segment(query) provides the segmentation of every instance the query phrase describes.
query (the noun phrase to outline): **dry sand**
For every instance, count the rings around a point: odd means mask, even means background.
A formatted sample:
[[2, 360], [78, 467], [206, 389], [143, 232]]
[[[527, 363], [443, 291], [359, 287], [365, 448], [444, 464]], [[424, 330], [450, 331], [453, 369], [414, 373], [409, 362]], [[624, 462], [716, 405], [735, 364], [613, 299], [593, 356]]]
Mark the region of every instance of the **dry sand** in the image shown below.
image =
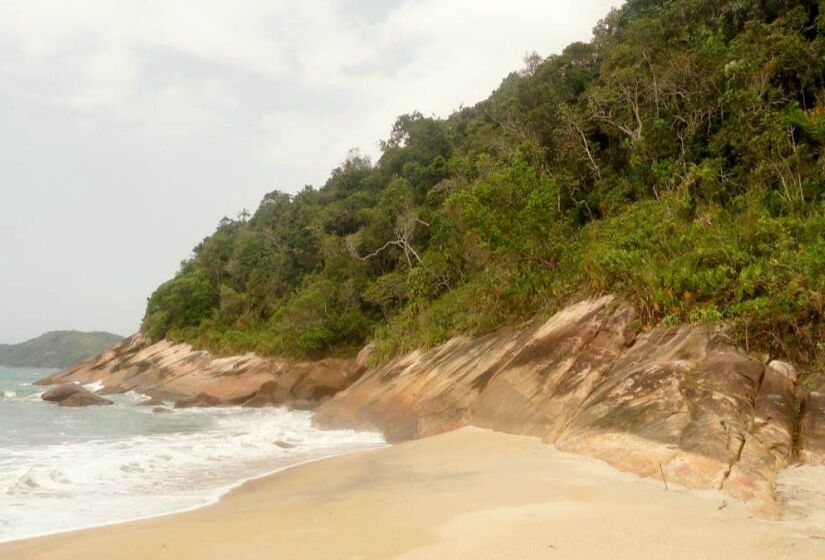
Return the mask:
[[487, 558], [562, 559], [782, 559], [825, 559], [825, 498], [822, 469], [794, 469], [783, 481], [782, 490], [791, 496], [792, 519], [777, 523], [751, 518], [748, 508], [714, 492], [692, 492], [618, 472], [597, 461], [556, 451], [537, 440], [469, 428], [441, 436], [307, 464], [245, 485], [215, 505], [192, 512], [0, 545], [0, 559], [218, 559], [222, 560], [271, 559], [483, 559]]

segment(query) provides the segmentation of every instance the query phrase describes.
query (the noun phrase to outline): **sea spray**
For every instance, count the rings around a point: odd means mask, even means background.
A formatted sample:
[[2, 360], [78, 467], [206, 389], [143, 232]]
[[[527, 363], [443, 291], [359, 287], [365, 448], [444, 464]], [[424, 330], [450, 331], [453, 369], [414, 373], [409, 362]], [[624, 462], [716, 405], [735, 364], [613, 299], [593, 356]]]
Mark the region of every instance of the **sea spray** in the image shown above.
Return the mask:
[[155, 414], [150, 407], [137, 406], [145, 397], [136, 393], [111, 396], [115, 406], [65, 410], [38, 399], [43, 387], [32, 386], [32, 372], [23, 370], [0, 370], [0, 390], [18, 393], [16, 398], [0, 401], [0, 489], [0, 541], [10, 540], [174, 512], [207, 505], [241, 482], [310, 460], [382, 445], [384, 441], [376, 434], [347, 431], [320, 431], [312, 428], [310, 412], [271, 408], [255, 409], [229, 408], [176, 410], [170, 414]]

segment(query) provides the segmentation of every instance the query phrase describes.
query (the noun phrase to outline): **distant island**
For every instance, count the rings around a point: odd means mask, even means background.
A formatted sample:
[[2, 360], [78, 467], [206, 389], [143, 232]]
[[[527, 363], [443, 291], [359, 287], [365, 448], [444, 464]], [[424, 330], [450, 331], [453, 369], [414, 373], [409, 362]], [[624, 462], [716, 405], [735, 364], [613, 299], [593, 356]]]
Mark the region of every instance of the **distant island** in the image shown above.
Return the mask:
[[12, 367], [37, 367], [64, 368], [90, 357], [98, 354], [123, 339], [120, 335], [104, 332], [54, 331], [18, 344], [0, 344], [0, 365]]

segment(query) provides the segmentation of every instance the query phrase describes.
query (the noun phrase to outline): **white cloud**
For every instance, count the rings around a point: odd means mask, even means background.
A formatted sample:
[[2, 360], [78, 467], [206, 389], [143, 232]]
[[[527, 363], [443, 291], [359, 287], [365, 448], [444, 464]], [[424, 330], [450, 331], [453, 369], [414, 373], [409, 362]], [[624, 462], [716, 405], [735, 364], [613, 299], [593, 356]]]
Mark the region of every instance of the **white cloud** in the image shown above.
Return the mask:
[[[307, 183], [319, 185], [354, 146], [375, 157], [377, 141], [386, 136], [396, 115], [416, 110], [441, 115], [486, 97], [507, 73], [518, 69], [527, 50], [550, 55], [574, 40], [586, 40], [594, 23], [620, 0], [311, 0], [50, 0], [1, 0], [0, 11], [0, 151], [0, 253], [6, 266], [0, 278], [0, 306], [7, 318], [0, 326], [0, 342], [56, 327], [107, 328], [125, 333], [137, 325], [146, 297], [223, 215], [234, 215], [243, 207], [253, 207], [272, 188], [295, 191]], [[105, 254], [105, 274], [89, 272], [100, 254]], [[52, 278], [74, 278], [76, 283], [56, 286]]]
[[[609, 0], [581, 0], [573, 8], [569, 2], [538, 0], [429, 0], [396, 2], [383, 20], [367, 22], [357, 13], [357, 3], [332, 0], [293, 2], [199, 0], [195, 1], [154, 0], [143, 2], [76, 0], [72, 2], [9, 0], [0, 5], [0, 36], [7, 47], [0, 73], [3, 89], [45, 102], [65, 105], [94, 119], [96, 113], [119, 122], [146, 123], [151, 132], [169, 128], [163, 123], [192, 124], [192, 133], [201, 133], [203, 122], [224, 123], [237, 106], [240, 93], [231, 88], [272, 87], [271, 105], [249, 108], [263, 114], [293, 109], [277, 98], [281, 85], [313, 95], [354, 99], [355, 103], [345, 108], [353, 121], [362, 121], [364, 112], [376, 107], [395, 114], [415, 109], [443, 114], [463, 103], [473, 103], [488, 93], [507, 72], [516, 68], [526, 50], [554, 51], [572, 40], [584, 38], [595, 21], [613, 2]], [[202, 88], [222, 89], [227, 103], [203, 103]], [[245, 75], [247, 84], [231, 84], [227, 77]], [[312, 118], [315, 106], [299, 107]], [[211, 119], [204, 118], [207, 111], [224, 112]], [[191, 113], [189, 118], [181, 118], [182, 111]]]

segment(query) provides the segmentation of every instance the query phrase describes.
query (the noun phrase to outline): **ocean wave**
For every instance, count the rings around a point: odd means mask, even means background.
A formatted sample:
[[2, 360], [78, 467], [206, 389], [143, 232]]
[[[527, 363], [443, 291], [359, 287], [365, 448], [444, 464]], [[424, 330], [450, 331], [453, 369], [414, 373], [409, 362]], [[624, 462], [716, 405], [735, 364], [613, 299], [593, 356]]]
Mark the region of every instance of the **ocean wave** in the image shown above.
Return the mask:
[[2, 391], [2, 395], [3, 399], [8, 400], [14, 399], [17, 395], [16, 392], [12, 391]]
[[[20, 447], [5, 452], [0, 448], [0, 495], [13, 496], [0, 510], [0, 541], [78, 528], [79, 511], [87, 526], [179, 511], [212, 503], [221, 495], [241, 482], [313, 459], [382, 445], [383, 441], [377, 434], [348, 431], [322, 431], [311, 428], [311, 412], [280, 409], [259, 409], [229, 408], [176, 410], [174, 414], [146, 416], [146, 408], [120, 400], [115, 406], [87, 411], [91, 416], [70, 414], [72, 429], [86, 418], [99, 434], [79, 440], [56, 432], [53, 443]], [[117, 436], [118, 429], [127, 424], [141, 433]], [[146, 398], [135, 393], [128, 398]], [[68, 418], [60, 417], [62, 427]], [[56, 408], [43, 409], [56, 413]]]
[[24, 467], [0, 479], [0, 492], [10, 495], [28, 494], [38, 490], [44, 490], [54, 491], [70, 483], [58, 467]]

